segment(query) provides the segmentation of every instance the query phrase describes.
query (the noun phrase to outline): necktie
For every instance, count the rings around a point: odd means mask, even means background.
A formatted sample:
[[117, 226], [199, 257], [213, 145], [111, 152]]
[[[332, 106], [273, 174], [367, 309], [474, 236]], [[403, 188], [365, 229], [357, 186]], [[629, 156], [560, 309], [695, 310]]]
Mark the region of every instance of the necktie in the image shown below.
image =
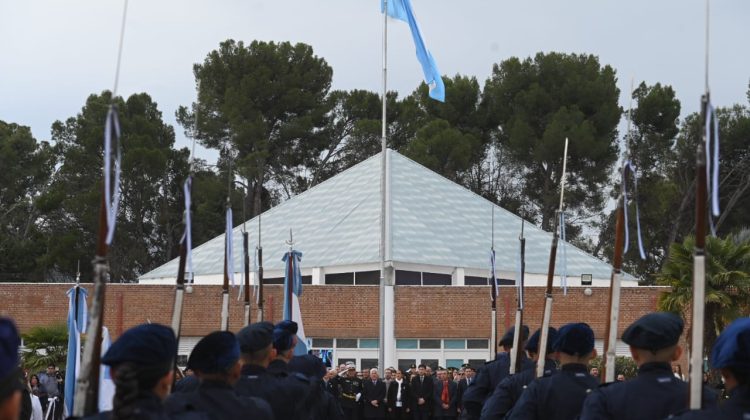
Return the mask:
[[450, 400], [449, 393], [449, 389], [448, 382], [447, 380], [443, 382], [443, 389], [441, 395], [441, 401], [445, 404], [449, 404]]

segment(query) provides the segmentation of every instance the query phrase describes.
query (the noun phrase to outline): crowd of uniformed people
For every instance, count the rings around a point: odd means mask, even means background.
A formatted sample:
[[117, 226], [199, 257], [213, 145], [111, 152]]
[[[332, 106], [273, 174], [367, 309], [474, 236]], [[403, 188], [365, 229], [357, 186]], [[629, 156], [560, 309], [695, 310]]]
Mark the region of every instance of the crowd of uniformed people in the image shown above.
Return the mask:
[[[715, 391], [704, 387], [701, 411], [688, 411], [688, 384], [673, 374], [671, 364], [683, 355], [678, 342], [685, 326], [681, 318], [670, 313], [651, 313], [634, 322], [621, 335], [638, 367], [637, 377], [604, 385], [588, 371], [589, 361], [596, 356], [593, 331], [586, 323], [573, 323], [548, 331], [548, 348], [539, 351], [539, 330], [529, 337], [527, 328], [520, 332], [524, 348], [519, 373], [510, 375], [510, 352], [501, 352], [474, 375], [472, 367], [465, 365], [460, 376], [440, 367], [434, 377], [424, 364], [405, 371], [389, 368], [382, 379], [376, 368], [360, 374], [352, 363], [328, 370], [316, 355], [293, 356], [297, 340], [297, 324], [286, 320], [276, 325], [266, 322], [249, 325], [236, 333], [215, 331], [201, 339], [190, 354], [187, 366], [194, 374], [174, 382], [177, 341], [171, 328], [156, 324], [142, 324], [123, 333], [102, 358], [102, 363], [110, 368], [116, 387], [112, 410], [89, 417], [97, 419], [199, 419], [354, 420], [371, 419], [410, 420], [435, 419], [637, 419], [642, 420], [672, 418], [699, 419], [750, 419], [750, 318], [738, 318], [719, 337], [709, 359], [712, 367], [720, 370], [728, 397], [721, 400]], [[0, 420], [27, 419], [18, 353], [20, 339], [14, 322], [0, 317]], [[536, 363], [544, 363], [543, 377], [536, 378]], [[512, 330], [500, 342], [506, 346], [514, 340]]]

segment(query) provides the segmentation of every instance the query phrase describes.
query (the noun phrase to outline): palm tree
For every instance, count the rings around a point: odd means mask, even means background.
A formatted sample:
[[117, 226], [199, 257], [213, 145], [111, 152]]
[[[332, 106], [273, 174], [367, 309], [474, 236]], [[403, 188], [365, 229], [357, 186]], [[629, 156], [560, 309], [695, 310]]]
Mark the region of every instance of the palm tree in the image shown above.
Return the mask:
[[[713, 348], [719, 333], [732, 321], [747, 311], [750, 298], [750, 243], [747, 235], [742, 233], [724, 238], [706, 237], [706, 289], [704, 350]], [[662, 295], [659, 302], [660, 310], [680, 313], [685, 319], [691, 311], [692, 305], [693, 261], [694, 237], [688, 237], [681, 243], [673, 243], [669, 256], [657, 278], [657, 284], [671, 286], [672, 292]]]
[[23, 343], [25, 349], [23, 355], [23, 366], [33, 372], [39, 372], [48, 366], [52, 363], [64, 369], [67, 356], [68, 334], [66, 324], [56, 324], [48, 326], [41, 326], [33, 328], [26, 334], [23, 335]]

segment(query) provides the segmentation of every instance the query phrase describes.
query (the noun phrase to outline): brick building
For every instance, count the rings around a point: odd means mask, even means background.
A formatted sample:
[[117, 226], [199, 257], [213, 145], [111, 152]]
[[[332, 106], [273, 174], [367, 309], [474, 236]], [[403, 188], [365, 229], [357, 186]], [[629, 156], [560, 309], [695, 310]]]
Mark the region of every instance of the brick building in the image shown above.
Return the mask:
[[[423, 362], [444, 365], [484, 361], [489, 357], [490, 315], [487, 287], [425, 286], [395, 286], [395, 336], [398, 365]], [[377, 363], [378, 315], [378, 286], [362, 286], [326, 285], [307, 287], [300, 300], [306, 332], [315, 349], [334, 349], [335, 361], [354, 360], [358, 366], [372, 367]], [[114, 339], [128, 328], [143, 322], [170, 324], [175, 286], [164, 285], [112, 284], [107, 286], [105, 323]], [[0, 288], [0, 314], [13, 317], [23, 333], [35, 326], [65, 323], [68, 302], [65, 294], [71, 284], [53, 284], [1, 283]], [[555, 290], [552, 325], [556, 327], [568, 322], [581, 321], [589, 323], [595, 331], [597, 347], [601, 350], [607, 315], [607, 288], [592, 288], [589, 296], [582, 287], [571, 287], [565, 297], [560, 290]], [[192, 293], [186, 295], [179, 354], [186, 356], [200, 337], [220, 328], [221, 285], [195, 285]], [[661, 287], [623, 288], [619, 335], [627, 325], [642, 315], [656, 308], [658, 297], [668, 289]], [[534, 330], [540, 325], [544, 291], [542, 287], [529, 287], [526, 292], [525, 322]], [[503, 287], [498, 303], [497, 322], [501, 333], [514, 322], [515, 300], [511, 288]], [[281, 286], [273, 285], [266, 288], [265, 316], [268, 320], [279, 321], [281, 317]], [[242, 327], [243, 306], [233, 297], [230, 306], [230, 330], [236, 331]], [[626, 348], [620, 345], [620, 354], [626, 354]]]

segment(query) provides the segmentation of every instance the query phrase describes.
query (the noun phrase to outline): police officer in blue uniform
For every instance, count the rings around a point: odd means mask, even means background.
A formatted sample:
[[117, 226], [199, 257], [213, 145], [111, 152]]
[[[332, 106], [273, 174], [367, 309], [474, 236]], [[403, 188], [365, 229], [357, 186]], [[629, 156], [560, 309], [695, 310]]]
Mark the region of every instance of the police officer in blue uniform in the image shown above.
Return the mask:
[[91, 416], [92, 419], [126, 419], [133, 418], [153, 420], [170, 418], [164, 409], [163, 400], [168, 396], [172, 386], [174, 371], [174, 361], [177, 351], [177, 342], [172, 328], [157, 324], [143, 324], [127, 330], [111, 346], [101, 360], [102, 364], [110, 367], [116, 390], [113, 402], [113, 410]]
[[530, 383], [511, 412], [508, 418], [512, 420], [535, 419], [565, 420], [570, 419], [576, 419], [580, 413], [583, 402], [589, 393], [597, 387], [598, 381], [588, 373], [588, 361], [597, 355], [594, 346], [594, 334], [590, 326], [584, 323], [573, 323], [562, 326], [552, 346], [561, 365], [560, 370], [551, 376], [539, 378]]
[[240, 347], [241, 358], [243, 362], [240, 379], [234, 387], [238, 395], [257, 397], [267, 401], [270, 405], [276, 420], [290, 419], [294, 417], [295, 405], [289, 399], [279, 380], [267, 372], [267, 368], [270, 362], [276, 358], [276, 350], [273, 346], [273, 339], [274, 325], [268, 322], [259, 322], [245, 327], [238, 332], [237, 337]]
[[188, 368], [193, 370], [200, 381], [198, 388], [192, 392], [176, 393], [169, 397], [165, 403], [166, 409], [170, 414], [197, 413], [202, 413], [209, 419], [221, 420], [244, 419], [251, 413], [254, 419], [263, 420], [273, 420], [271, 409], [267, 402], [257, 398], [237, 395], [234, 390], [233, 385], [239, 380], [241, 372], [240, 353], [239, 343], [233, 333], [226, 331], [215, 331], [200, 340], [192, 351], [188, 361]]
[[[511, 327], [502, 338], [498, 344], [503, 347], [504, 351], [496, 355], [496, 359], [485, 364], [479, 371], [476, 378], [463, 394], [461, 404], [463, 408], [462, 419], [471, 420], [480, 418], [482, 407], [485, 401], [495, 389], [500, 382], [509, 375], [510, 361], [510, 356], [509, 352], [512, 347], [515, 332], [515, 328]], [[529, 328], [525, 324], [522, 328], [522, 334], [518, 344], [523, 346], [529, 335]], [[533, 366], [533, 362], [522, 353], [522, 371]]]
[[[682, 348], [677, 344], [684, 327], [684, 322], [678, 315], [664, 312], [646, 314], [629, 326], [622, 335], [622, 340], [630, 346], [631, 355], [639, 367], [638, 375], [631, 380], [602, 385], [599, 389], [590, 395], [585, 402], [581, 416], [581, 420], [618, 419], [630, 419], [637, 420], [662, 419], [680, 412], [687, 408], [688, 384], [672, 374], [671, 362], [678, 360], [682, 354]], [[703, 407], [714, 407], [716, 403], [716, 394], [704, 386]]]
[[267, 370], [270, 375], [279, 378], [283, 378], [289, 376], [288, 368], [287, 364], [294, 354], [294, 349], [297, 343], [297, 336], [298, 326], [296, 322], [285, 320], [275, 325], [273, 332], [273, 346], [276, 350], [276, 358], [272, 360], [268, 366]]
[[323, 361], [318, 357], [311, 354], [300, 356], [296, 356], [290, 361], [288, 365], [290, 376], [295, 378], [301, 383], [306, 385], [309, 390], [305, 404], [311, 408], [308, 411], [309, 415], [308, 420], [343, 420], [343, 413], [335, 396], [326, 389], [326, 384], [322, 381], [323, 377], [326, 373], [326, 367]]
[[20, 345], [20, 340], [17, 329], [14, 322], [8, 318], [0, 318], [0, 418], [14, 419], [18, 419], [21, 412], [22, 394], [22, 372], [19, 366], [18, 350]]
[[750, 419], [750, 318], [741, 318], [736, 320], [721, 333], [713, 349], [711, 356], [711, 364], [713, 368], [720, 369], [725, 381], [725, 385], [730, 397], [718, 407], [706, 410], [689, 412], [678, 417], [679, 419], [700, 420], [706, 419], [711, 420], [725, 419], [729, 420], [736, 419], [741, 420]]
[[[532, 366], [514, 375], [506, 377], [503, 381], [500, 382], [492, 394], [486, 401], [482, 409], [481, 416], [481, 420], [486, 420], [502, 418], [512, 409], [529, 383], [535, 379], [536, 375], [536, 367]], [[552, 344], [557, 336], [558, 332], [555, 328], [549, 327], [548, 332], [547, 350], [544, 355], [545, 357], [544, 361], [545, 365], [544, 376], [549, 376], [557, 371], [556, 362], [548, 357], [552, 352]], [[529, 357], [537, 363], [539, 355], [538, 350], [541, 328], [531, 336], [526, 345], [525, 349], [528, 353]]]

